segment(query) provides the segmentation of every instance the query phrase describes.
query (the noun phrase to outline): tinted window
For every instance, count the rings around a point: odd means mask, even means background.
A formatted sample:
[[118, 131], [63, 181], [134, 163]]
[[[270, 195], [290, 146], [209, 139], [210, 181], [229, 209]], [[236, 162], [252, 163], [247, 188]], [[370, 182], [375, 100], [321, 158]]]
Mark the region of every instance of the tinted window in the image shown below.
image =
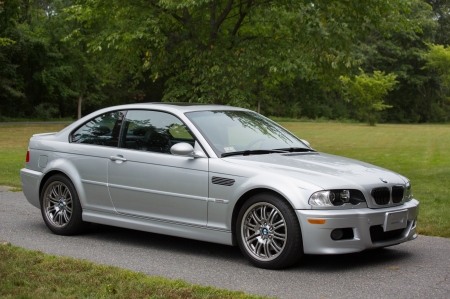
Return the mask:
[[91, 120], [82, 126], [72, 133], [71, 138], [71, 143], [81, 143], [115, 147], [118, 146], [118, 142], [120, 130], [121, 123], [124, 115], [124, 111], [117, 111], [109, 113], [97, 117]]
[[187, 142], [194, 146], [194, 139], [185, 125], [176, 117], [171, 114], [157, 111], [134, 110], [130, 110], [127, 114], [123, 127], [123, 131], [121, 141], [121, 147], [131, 149], [164, 153], [170, 153], [171, 146], [180, 142]]

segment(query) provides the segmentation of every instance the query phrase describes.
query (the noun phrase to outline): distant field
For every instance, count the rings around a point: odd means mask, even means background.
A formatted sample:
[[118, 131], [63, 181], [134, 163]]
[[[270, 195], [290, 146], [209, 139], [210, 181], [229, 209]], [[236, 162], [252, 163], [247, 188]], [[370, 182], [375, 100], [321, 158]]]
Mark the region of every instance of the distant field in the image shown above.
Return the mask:
[[[310, 142], [313, 148], [325, 152], [365, 161], [397, 172], [407, 177], [411, 180], [415, 197], [421, 202], [418, 229], [420, 234], [446, 237], [450, 237], [450, 162], [450, 125], [379, 125], [372, 127], [362, 124], [345, 124], [282, 122], [281, 124], [301, 138]], [[0, 184], [15, 187], [20, 187], [19, 171], [24, 165], [28, 142], [31, 135], [37, 133], [59, 131], [67, 125], [0, 125]]]

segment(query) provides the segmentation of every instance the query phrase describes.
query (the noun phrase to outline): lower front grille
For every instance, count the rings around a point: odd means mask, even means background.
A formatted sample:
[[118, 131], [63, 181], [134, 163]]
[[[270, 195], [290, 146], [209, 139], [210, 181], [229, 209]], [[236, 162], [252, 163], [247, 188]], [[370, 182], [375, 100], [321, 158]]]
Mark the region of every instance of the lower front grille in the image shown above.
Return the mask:
[[400, 229], [384, 232], [382, 225], [376, 225], [370, 227], [370, 234], [372, 242], [373, 243], [381, 241], [388, 241], [395, 240], [400, 238], [404, 229]]

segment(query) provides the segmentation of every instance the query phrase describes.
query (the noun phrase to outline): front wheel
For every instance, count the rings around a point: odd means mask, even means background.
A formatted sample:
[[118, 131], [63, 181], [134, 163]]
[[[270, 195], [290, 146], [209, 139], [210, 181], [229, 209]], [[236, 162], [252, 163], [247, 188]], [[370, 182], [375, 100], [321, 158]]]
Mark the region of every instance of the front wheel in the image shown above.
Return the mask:
[[75, 188], [70, 180], [65, 175], [58, 174], [49, 178], [44, 185], [40, 197], [41, 211], [44, 221], [49, 229], [54, 233], [60, 235], [71, 235], [82, 232], [89, 224], [82, 220], [82, 209]]
[[301, 232], [299, 222], [292, 207], [280, 197], [274, 194], [268, 193], [262, 193], [253, 196], [244, 204], [239, 213], [236, 226], [237, 238], [239, 246], [244, 255], [257, 267], [269, 269], [278, 269], [287, 267], [293, 265], [300, 259], [303, 254], [303, 248]]

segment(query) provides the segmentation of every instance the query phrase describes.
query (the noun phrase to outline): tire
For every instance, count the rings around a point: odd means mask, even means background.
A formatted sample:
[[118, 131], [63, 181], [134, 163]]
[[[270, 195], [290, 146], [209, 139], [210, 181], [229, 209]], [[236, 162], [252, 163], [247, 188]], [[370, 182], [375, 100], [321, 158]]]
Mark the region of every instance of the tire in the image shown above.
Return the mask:
[[301, 231], [299, 221], [292, 207], [282, 198], [276, 194], [268, 193], [261, 193], [253, 196], [243, 205], [238, 215], [236, 226], [237, 240], [240, 248], [242, 252], [252, 264], [259, 268], [272, 269], [279, 269], [288, 267], [297, 263], [303, 255], [303, 247]]
[[67, 177], [61, 174], [57, 174], [50, 177], [44, 184], [40, 197], [41, 214], [47, 227], [54, 233], [60, 235], [73, 235], [83, 232], [89, 224], [89, 223], [82, 221], [82, 208], [79, 201], [77, 193], [73, 184]]

